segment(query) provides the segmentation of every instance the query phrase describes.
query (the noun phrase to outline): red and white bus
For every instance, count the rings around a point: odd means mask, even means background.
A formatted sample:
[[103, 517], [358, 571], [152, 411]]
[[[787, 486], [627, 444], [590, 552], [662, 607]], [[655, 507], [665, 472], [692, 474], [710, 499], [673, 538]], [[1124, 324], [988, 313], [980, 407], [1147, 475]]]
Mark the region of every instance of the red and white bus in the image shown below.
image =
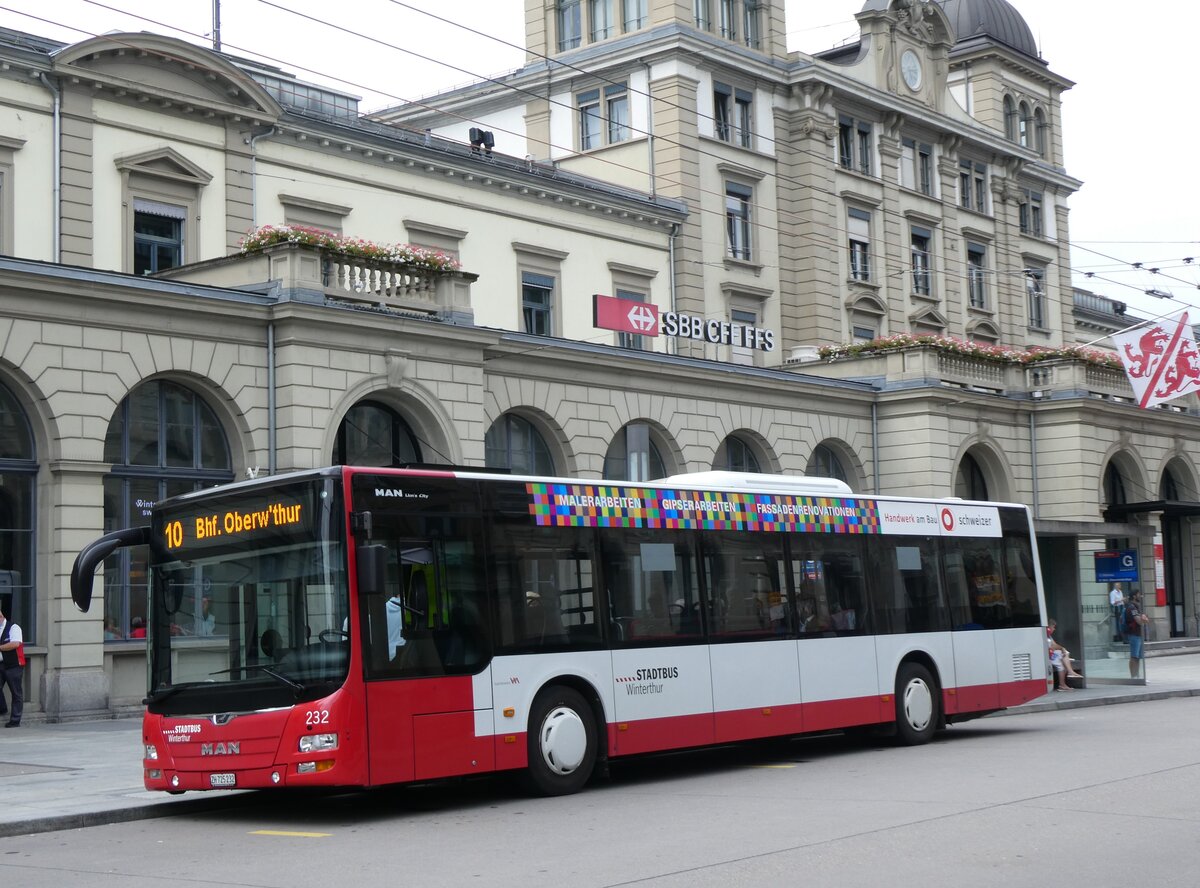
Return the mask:
[[776, 736], [880, 725], [906, 743], [925, 743], [943, 726], [1019, 704], [1046, 693], [1047, 659], [1040, 574], [1030, 513], [1023, 505], [858, 496], [833, 479], [704, 473], [641, 483], [517, 477], [484, 472], [334, 467], [235, 484], [164, 500], [153, 507], [151, 526], [108, 534], [81, 552], [72, 575], [72, 597], [86, 611], [97, 564], [121, 546], [148, 544], [151, 569], [148, 647], [150, 684], [143, 730], [145, 786], [158, 791], [310, 785], [366, 786], [522, 769], [535, 789], [548, 795], [578, 791], [598, 766], [618, 757]]

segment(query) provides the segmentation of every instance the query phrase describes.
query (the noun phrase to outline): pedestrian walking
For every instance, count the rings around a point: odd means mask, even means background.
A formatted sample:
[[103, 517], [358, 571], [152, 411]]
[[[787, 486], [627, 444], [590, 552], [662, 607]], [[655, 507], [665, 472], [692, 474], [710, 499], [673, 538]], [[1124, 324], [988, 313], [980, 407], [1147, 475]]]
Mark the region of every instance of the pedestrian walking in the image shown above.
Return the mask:
[[3, 725], [7, 728], [19, 727], [23, 712], [23, 677], [25, 660], [22, 630], [17, 624], [6, 618], [4, 612], [0, 609], [0, 663], [2, 663], [2, 680], [0, 680], [0, 706], [4, 706], [3, 691], [4, 686], [8, 687], [11, 700], [6, 709], [0, 709], [0, 713], [9, 712], [9, 720]]

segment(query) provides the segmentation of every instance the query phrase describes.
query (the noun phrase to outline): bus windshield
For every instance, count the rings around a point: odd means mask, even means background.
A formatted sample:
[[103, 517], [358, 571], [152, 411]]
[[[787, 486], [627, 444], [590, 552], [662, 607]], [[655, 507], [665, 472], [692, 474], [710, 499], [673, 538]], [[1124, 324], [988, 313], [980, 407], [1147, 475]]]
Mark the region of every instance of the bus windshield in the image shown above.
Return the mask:
[[168, 714], [243, 711], [318, 699], [342, 684], [347, 672], [349, 656], [348, 595], [345, 534], [338, 486], [328, 477], [272, 486], [257, 486], [213, 496], [196, 494], [163, 503], [153, 514], [151, 542], [150, 643], [150, 711]]

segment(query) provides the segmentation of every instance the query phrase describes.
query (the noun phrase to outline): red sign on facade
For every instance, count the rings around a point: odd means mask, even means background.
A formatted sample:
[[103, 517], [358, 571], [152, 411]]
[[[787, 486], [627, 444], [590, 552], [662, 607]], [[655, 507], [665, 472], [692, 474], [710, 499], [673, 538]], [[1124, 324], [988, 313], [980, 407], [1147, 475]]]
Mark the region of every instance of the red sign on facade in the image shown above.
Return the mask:
[[594, 327], [647, 336], [657, 336], [659, 332], [659, 308], [653, 304], [607, 296], [594, 293], [593, 303]]

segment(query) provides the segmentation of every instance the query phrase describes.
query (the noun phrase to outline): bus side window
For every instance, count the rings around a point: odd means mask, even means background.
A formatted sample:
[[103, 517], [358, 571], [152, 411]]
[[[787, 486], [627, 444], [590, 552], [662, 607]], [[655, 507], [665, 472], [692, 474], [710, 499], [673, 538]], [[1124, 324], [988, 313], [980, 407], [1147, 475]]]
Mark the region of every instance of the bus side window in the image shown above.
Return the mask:
[[609, 612], [609, 631], [614, 643], [671, 644], [697, 637], [702, 631], [692, 535], [675, 531], [633, 530], [610, 529], [601, 535], [601, 565]]
[[709, 636], [777, 635], [788, 632], [784, 601], [787, 586], [784, 581], [782, 540], [778, 535], [713, 533], [703, 536], [704, 566], [709, 607]]

